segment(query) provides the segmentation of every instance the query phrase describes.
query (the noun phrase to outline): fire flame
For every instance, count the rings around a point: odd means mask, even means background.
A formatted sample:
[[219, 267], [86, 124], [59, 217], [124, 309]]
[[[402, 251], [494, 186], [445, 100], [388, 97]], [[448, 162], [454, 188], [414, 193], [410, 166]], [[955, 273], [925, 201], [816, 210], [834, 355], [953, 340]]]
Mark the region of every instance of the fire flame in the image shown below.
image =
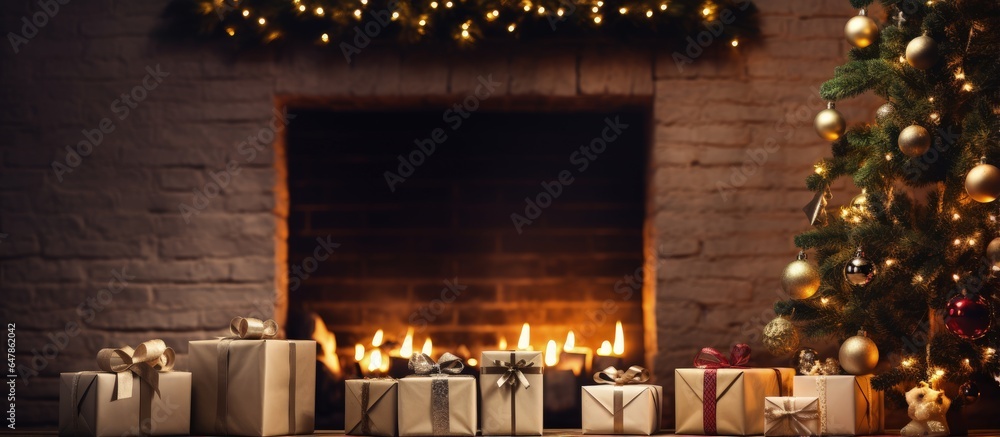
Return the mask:
[[614, 341], [613, 348], [613, 353], [618, 356], [624, 355], [624, 338], [622, 322], [619, 320], [616, 324]]
[[380, 349], [374, 349], [371, 353], [368, 368], [369, 371], [381, 370], [382, 364], [382, 357]]
[[365, 351], [366, 353], [365, 347], [361, 344], [356, 344], [355, 347], [355, 353], [354, 355], [355, 361], [359, 362], [364, 359]]
[[517, 347], [520, 350], [530, 350], [531, 347], [530, 342], [530, 326], [528, 323], [524, 323], [522, 326], [521, 332], [518, 340]]
[[501, 350], [507, 350], [508, 346], [507, 339], [503, 336], [501, 336], [498, 343], [498, 349]]
[[613, 349], [610, 341], [604, 340], [600, 348], [598, 348], [596, 352], [598, 356], [611, 356]]
[[381, 346], [383, 342], [383, 338], [384, 334], [382, 329], [378, 329], [376, 333], [374, 335], [372, 341], [372, 346], [377, 348]]
[[427, 355], [428, 356], [432, 356], [433, 346], [433, 345], [431, 340], [429, 336], [425, 341], [421, 350], [422, 353]]
[[563, 347], [563, 351], [567, 352], [571, 352], [575, 347], [575, 334], [571, 329], [566, 336], [566, 340]]
[[341, 368], [339, 359], [336, 353], [336, 338], [334, 334], [328, 330], [322, 318], [318, 314], [313, 314], [314, 328], [312, 338], [322, 347], [322, 355], [317, 358], [321, 361], [332, 374], [339, 377], [341, 374]]
[[544, 356], [544, 361], [545, 365], [550, 367], [554, 366], [558, 363], [559, 359], [559, 353], [557, 350], [557, 346], [555, 340], [549, 340], [546, 346]]
[[410, 358], [413, 353], [413, 340], [414, 328], [409, 327], [407, 331], [406, 335], [400, 349], [400, 357], [405, 358]]

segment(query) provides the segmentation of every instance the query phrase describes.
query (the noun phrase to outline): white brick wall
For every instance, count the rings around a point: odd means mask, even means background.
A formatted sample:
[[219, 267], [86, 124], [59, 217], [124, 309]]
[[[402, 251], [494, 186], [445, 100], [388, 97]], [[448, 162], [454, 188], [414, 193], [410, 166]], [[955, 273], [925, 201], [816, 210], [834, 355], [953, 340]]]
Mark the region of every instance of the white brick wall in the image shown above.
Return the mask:
[[[803, 180], [829, 148], [812, 133], [811, 117], [820, 107], [814, 92], [848, 50], [840, 30], [852, 12], [846, 1], [759, 0], [764, 38], [757, 48], [740, 47], [727, 62], [699, 58], [679, 72], [668, 51], [614, 46], [539, 45], [454, 53], [387, 46], [369, 47], [348, 66], [338, 54], [308, 49], [236, 58], [208, 47], [171, 46], [148, 37], [167, 1], [106, 0], [68, 3], [16, 54], [4, 46], [0, 68], [0, 227], [0, 262], [4, 319], [17, 322], [19, 358], [23, 364], [69, 322], [81, 322], [74, 308], [106, 287], [114, 269], [135, 276], [27, 386], [20, 386], [19, 418], [22, 424], [54, 422], [55, 372], [93, 368], [96, 349], [160, 336], [183, 351], [187, 340], [220, 334], [231, 314], [271, 313], [277, 288], [275, 174], [270, 151], [246, 166], [227, 188], [187, 225], [178, 212], [178, 203], [192, 203], [192, 192], [238, 155], [235, 146], [267, 124], [278, 99], [286, 97], [349, 97], [389, 99], [408, 96], [464, 95], [475, 87], [477, 75], [490, 75], [504, 83], [500, 95], [565, 97], [630, 96], [652, 103], [655, 124], [649, 170], [650, 194], [648, 230], [655, 288], [646, 289], [650, 355], [657, 353], [655, 376], [672, 392], [672, 368], [686, 365], [697, 348], [708, 345], [722, 347], [746, 337], [761, 325], [743, 326], [774, 303], [779, 272], [794, 255], [792, 236], [808, 227], [800, 208], [811, 198]], [[59, 183], [49, 163], [66, 159], [65, 146], [84, 140], [81, 130], [93, 130], [107, 116], [116, 126], [76, 169]], [[142, 81], [146, 67], [158, 65], [171, 74], [121, 121], [110, 105]], [[777, 150], [724, 201], [715, 184], [729, 181], [733, 166], [743, 165], [747, 151], [760, 147], [771, 137]], [[21, 17], [39, 10], [34, 2], [6, 2], [0, 10], [3, 31], [18, 31]], [[838, 106], [850, 121], [870, 120], [878, 101], [867, 97]], [[850, 199], [854, 190], [841, 184], [835, 191], [835, 203]]]

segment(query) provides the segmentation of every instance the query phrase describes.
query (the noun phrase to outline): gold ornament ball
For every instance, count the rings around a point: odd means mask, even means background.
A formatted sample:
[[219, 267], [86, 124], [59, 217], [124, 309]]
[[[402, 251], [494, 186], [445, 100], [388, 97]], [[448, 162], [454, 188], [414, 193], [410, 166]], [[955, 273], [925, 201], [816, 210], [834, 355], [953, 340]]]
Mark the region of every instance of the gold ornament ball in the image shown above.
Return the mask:
[[897, 144], [900, 150], [907, 156], [913, 158], [921, 156], [928, 151], [931, 145], [931, 136], [927, 129], [918, 125], [911, 125], [902, 130], [899, 135]]
[[988, 259], [991, 261], [994, 267], [1000, 268], [1000, 238], [994, 238], [988, 245], [986, 250]]
[[762, 341], [767, 350], [776, 356], [786, 356], [790, 355], [798, 349], [800, 340], [798, 331], [790, 321], [784, 318], [779, 316], [767, 324], [763, 330], [763, 337]]
[[936, 42], [931, 38], [927, 36], [920, 36], [910, 41], [907, 45], [905, 55], [907, 62], [913, 67], [921, 70], [925, 70], [936, 64], [938, 57], [938, 50]]
[[878, 363], [879, 359], [879, 353], [876, 344], [869, 338], [859, 333], [859, 335], [853, 336], [847, 339], [842, 345], [839, 352], [839, 359], [841, 367], [848, 373], [854, 375], [862, 375], [869, 374], [874, 370]]
[[846, 38], [851, 45], [858, 48], [864, 48], [874, 43], [879, 37], [879, 28], [875, 21], [866, 16], [861, 15], [851, 18], [846, 24], [844, 30]]
[[794, 299], [806, 299], [812, 297], [817, 291], [820, 285], [820, 274], [814, 265], [803, 259], [799, 259], [791, 263], [783, 270], [781, 278], [781, 286], [784, 292]]
[[992, 165], [986, 164], [979, 164], [969, 171], [965, 180], [965, 187], [967, 192], [972, 199], [981, 203], [987, 203], [992, 202], [1000, 196], [1000, 169]]
[[825, 140], [830, 141], [834, 141], [841, 137], [846, 130], [846, 121], [840, 112], [832, 108], [828, 108], [819, 112], [815, 118], [815, 128], [818, 135]]

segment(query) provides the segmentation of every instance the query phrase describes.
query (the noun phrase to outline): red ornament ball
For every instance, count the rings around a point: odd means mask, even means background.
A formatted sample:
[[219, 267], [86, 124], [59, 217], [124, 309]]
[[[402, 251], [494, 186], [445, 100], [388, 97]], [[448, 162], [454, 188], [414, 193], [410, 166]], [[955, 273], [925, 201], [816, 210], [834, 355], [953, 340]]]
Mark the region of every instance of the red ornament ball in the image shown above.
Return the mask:
[[974, 340], [982, 337], [989, 331], [992, 321], [992, 309], [990, 303], [982, 296], [971, 296], [961, 295], [955, 297], [948, 302], [946, 309], [945, 324], [949, 331], [963, 339]]

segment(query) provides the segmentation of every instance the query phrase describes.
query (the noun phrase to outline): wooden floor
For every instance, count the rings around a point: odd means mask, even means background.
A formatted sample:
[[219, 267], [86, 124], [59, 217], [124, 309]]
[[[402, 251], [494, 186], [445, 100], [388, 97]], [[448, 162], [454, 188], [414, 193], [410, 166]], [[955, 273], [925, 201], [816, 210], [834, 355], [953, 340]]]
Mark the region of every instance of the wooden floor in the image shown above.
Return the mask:
[[[14, 431], [6, 430], [0, 431], [0, 435], [29, 436], [49, 436], [58, 435], [57, 430], [52, 429], [48, 430], [34, 430]], [[583, 435], [581, 430], [577, 429], [551, 429], [544, 432], [544, 437], [575, 437]], [[974, 430], [969, 432], [969, 436], [982, 437], [1000, 437], [1000, 430]], [[339, 430], [318, 430], [313, 436], [343, 436], [345, 431]], [[899, 437], [898, 431], [890, 430], [887, 434], [871, 437]], [[674, 434], [665, 429], [665, 433], [657, 434], [659, 436], [684, 436], [682, 435]]]

